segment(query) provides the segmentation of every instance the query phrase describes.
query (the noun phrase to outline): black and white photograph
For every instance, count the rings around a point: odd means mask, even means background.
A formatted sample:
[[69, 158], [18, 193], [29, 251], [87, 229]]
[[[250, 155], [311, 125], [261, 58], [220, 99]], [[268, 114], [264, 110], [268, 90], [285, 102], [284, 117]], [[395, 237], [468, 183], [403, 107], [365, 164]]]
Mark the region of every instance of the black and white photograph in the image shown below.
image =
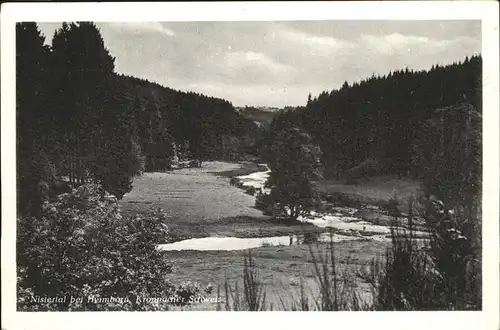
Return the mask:
[[[175, 20], [167, 19], [126, 20], [69, 19], [14, 21], [15, 84], [12, 80], [14, 128], [11, 182], [16, 182], [8, 201], [16, 218], [2, 218], [13, 226], [15, 312], [64, 312], [327, 311], [484, 311], [487, 291], [484, 241], [486, 221], [498, 223], [498, 214], [485, 211], [485, 185], [499, 186], [485, 175], [485, 120], [498, 118], [498, 104], [484, 99], [485, 75], [496, 74], [485, 69], [484, 50], [490, 44], [498, 50], [498, 40], [485, 40], [482, 18], [404, 19], [310, 19]], [[2, 169], [2, 210], [7, 203]]]

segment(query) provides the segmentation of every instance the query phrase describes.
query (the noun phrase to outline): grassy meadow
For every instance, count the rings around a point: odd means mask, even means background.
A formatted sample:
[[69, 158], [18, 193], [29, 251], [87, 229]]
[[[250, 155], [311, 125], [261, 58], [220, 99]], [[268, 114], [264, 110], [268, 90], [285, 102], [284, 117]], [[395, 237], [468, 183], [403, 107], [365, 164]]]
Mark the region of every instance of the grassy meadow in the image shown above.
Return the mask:
[[[241, 238], [283, 236], [307, 232], [321, 233], [327, 230], [308, 223], [285, 224], [269, 216], [265, 216], [254, 207], [255, 197], [247, 194], [242, 190], [229, 184], [229, 178], [262, 170], [262, 166], [250, 163], [205, 162], [201, 168], [184, 168], [165, 173], [147, 173], [135, 179], [133, 190], [120, 201], [122, 212], [131, 214], [159, 207], [167, 211], [169, 215], [170, 242], [193, 238], [210, 237], [236, 237]], [[302, 286], [311, 304], [319, 289], [310, 247], [310, 245], [263, 246], [251, 249], [258, 278], [266, 293], [267, 309], [290, 309]], [[209, 296], [215, 298], [219, 288], [219, 297], [224, 300], [224, 289], [234, 295], [242, 288], [245, 250], [215, 251], [182, 250], [164, 252], [166, 258], [175, 265], [171, 278], [172, 283], [195, 282], [204, 287], [210, 284], [214, 288]], [[403, 199], [418, 190], [418, 185], [413, 182], [379, 177], [363, 184], [348, 185], [326, 181], [321, 183], [320, 188], [323, 193], [344, 194], [344, 202], [355, 206], [364, 205], [357, 213], [363, 220], [382, 225], [390, 226], [390, 218], [377, 211], [380, 205], [384, 205], [393, 195], [393, 186], [398, 190], [403, 188]], [[390, 246], [390, 242], [367, 239], [335, 243], [334, 253], [343, 277], [365, 299], [371, 299], [369, 285], [355, 276], [359, 268], [367, 267], [374, 258], [383, 258], [386, 248]], [[217, 304], [204, 302], [182, 308], [192, 310], [213, 310]], [[313, 246], [314, 255], [324, 255], [330, 248], [328, 243], [318, 243]]]

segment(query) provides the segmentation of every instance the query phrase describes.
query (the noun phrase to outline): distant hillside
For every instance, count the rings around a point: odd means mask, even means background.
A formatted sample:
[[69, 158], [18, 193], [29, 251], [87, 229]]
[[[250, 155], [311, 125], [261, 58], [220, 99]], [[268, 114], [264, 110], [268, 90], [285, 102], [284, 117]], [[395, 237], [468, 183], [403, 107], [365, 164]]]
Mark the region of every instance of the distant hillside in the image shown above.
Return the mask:
[[257, 107], [250, 107], [246, 106], [237, 108], [235, 109], [243, 116], [251, 120], [260, 124], [265, 123], [270, 123], [277, 114], [279, 114], [280, 110], [279, 108]]
[[[474, 56], [463, 61], [444, 66], [437, 65], [426, 71], [398, 70], [382, 76], [374, 76], [352, 84], [345, 83], [340, 89], [325, 91], [308, 100], [306, 107], [298, 108], [294, 111], [286, 111], [274, 118], [271, 128], [274, 134], [284, 127], [292, 125], [301, 127], [311, 135], [322, 151], [323, 163], [335, 175], [353, 168], [353, 172], [366, 169], [366, 164], [371, 166], [374, 161], [378, 164], [384, 163], [380, 170], [388, 173], [415, 174], [418, 170], [412, 163], [416, 138], [426, 122], [433, 117], [438, 109], [465, 104], [469, 104], [471, 110], [482, 114], [482, 61], [480, 56]], [[445, 117], [440, 127], [446, 127], [455, 124]]]
[[[36, 23], [20, 23], [16, 25], [16, 61], [17, 119], [19, 198], [19, 211], [29, 213], [39, 213], [42, 202], [57, 192], [55, 188], [58, 177], [66, 177], [75, 188], [90, 177], [101, 184], [105, 190], [120, 198], [132, 188], [133, 177], [144, 171], [166, 171], [179, 160], [195, 160], [192, 166], [200, 166], [203, 160], [234, 160], [258, 154], [255, 144], [259, 131], [255, 123], [238, 113], [229, 101], [196, 93], [177, 91], [147, 80], [116, 73], [114, 63], [115, 59], [108, 50], [97, 26], [91, 22], [65, 23], [54, 33], [51, 46], [47, 45]], [[42, 192], [37, 190], [40, 185], [47, 188]]]

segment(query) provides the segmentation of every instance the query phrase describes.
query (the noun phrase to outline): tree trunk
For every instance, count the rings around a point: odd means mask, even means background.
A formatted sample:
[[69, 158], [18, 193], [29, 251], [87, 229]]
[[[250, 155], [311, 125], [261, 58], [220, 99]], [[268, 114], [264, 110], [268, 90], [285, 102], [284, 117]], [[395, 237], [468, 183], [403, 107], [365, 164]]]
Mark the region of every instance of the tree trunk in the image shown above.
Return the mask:
[[73, 157], [71, 151], [70, 151], [68, 155], [68, 172], [69, 180], [72, 185], [74, 184], [73, 164]]

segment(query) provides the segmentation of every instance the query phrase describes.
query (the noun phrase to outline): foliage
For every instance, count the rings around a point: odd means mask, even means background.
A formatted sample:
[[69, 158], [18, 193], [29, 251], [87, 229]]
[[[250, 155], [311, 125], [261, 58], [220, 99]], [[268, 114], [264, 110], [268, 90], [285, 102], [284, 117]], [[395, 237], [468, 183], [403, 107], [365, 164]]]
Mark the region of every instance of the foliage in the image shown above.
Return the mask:
[[[289, 289], [285, 290], [277, 289], [275, 292], [281, 306], [273, 306], [266, 294], [266, 288], [261, 282], [257, 271], [258, 267], [249, 251], [244, 253], [243, 275], [242, 273], [243, 291], [239, 287], [237, 281], [232, 287], [226, 277], [224, 284], [224, 296], [225, 302], [224, 307], [226, 311], [270, 311], [274, 309], [289, 311], [312, 311], [369, 310], [373, 307], [367, 302], [362, 300], [356, 291], [357, 287], [353, 280], [355, 273], [342, 273], [334, 251], [333, 235], [329, 237], [328, 248], [323, 256], [318, 249], [314, 249], [312, 245], [308, 244], [312, 264], [314, 268], [314, 274], [313, 279], [320, 290], [313, 292], [308, 290], [302, 277], [300, 283], [300, 291], [297, 298]], [[222, 307], [219, 302], [216, 308], [221, 311]], [[220, 297], [220, 286], [217, 292], [217, 297]], [[312, 296], [307, 296], [306, 291], [311, 292]]]
[[53, 187], [56, 181], [56, 171], [52, 162], [46, 154], [40, 151], [40, 149], [33, 146], [29, 148], [18, 147], [17, 156], [17, 204], [18, 212], [23, 213], [37, 214], [39, 211], [44, 201], [51, 197]]
[[[22, 310], [147, 310], [166, 309], [169, 302], [141, 303], [139, 297], [182, 297], [180, 305], [199, 292], [198, 286], [188, 282], [175, 289], [164, 277], [172, 269], [154, 245], [166, 237], [165, 216], [159, 213], [127, 219], [122, 218], [117, 206], [104, 191], [108, 191], [120, 198], [131, 189], [132, 178], [145, 170], [165, 170], [175, 155], [174, 144], [188, 149], [196, 165], [207, 159], [237, 159], [244, 152], [257, 154], [256, 148], [262, 148], [262, 157], [272, 170], [266, 186], [272, 193], [257, 197], [256, 206], [266, 212], [294, 220], [310, 211], [318, 201], [314, 183], [321, 178], [320, 159], [335, 174], [345, 171], [355, 177], [383, 171], [411, 175], [422, 180], [429, 199], [421, 215], [431, 233], [429, 247], [418, 247], [413, 236], [392, 229], [393, 244], [383, 264], [373, 262], [371, 274], [363, 274], [374, 286], [377, 299], [373, 308], [387, 310], [456, 309], [481, 309], [481, 112], [481, 56], [475, 56], [462, 62], [416, 72], [407, 69], [368, 79], [308, 98], [307, 105], [274, 114], [270, 125], [263, 121], [260, 128], [236, 111], [230, 102], [195, 93], [176, 91], [145, 80], [114, 73], [114, 58], [106, 47], [97, 25], [89, 22], [63, 23], [54, 35], [51, 46], [47, 46], [35, 23], [16, 24], [16, 49], [18, 225], [18, 308]], [[334, 258], [329, 269], [328, 261], [314, 262], [321, 292], [317, 302], [317, 309], [334, 310], [348, 308], [340, 300]], [[243, 300], [234, 298], [234, 309], [247, 308], [256, 311], [265, 307], [263, 295], [250, 261], [245, 264]], [[71, 184], [80, 189], [57, 196], [55, 188], [60, 176], [68, 176]], [[32, 297], [67, 296], [65, 303], [41, 303]], [[97, 299], [111, 297], [127, 298], [112, 303]], [[301, 309], [311, 308], [302, 294]], [[71, 297], [85, 297], [84, 301], [70, 301]], [[257, 114], [254, 109], [246, 108], [246, 112]]]
[[132, 188], [132, 178], [137, 175], [140, 175], [144, 170], [145, 159], [141, 151], [140, 145], [136, 142], [124, 136], [116, 137], [104, 140], [100, 146], [96, 151], [94, 161], [90, 162], [91, 170], [94, 175], [102, 184], [104, 189], [114, 195], [120, 200], [125, 193], [129, 192]]
[[277, 209], [276, 205], [275, 205], [273, 197], [269, 194], [258, 194], [256, 197], [255, 207], [263, 212], [264, 215], [271, 216], [279, 213], [279, 209]]
[[[407, 69], [394, 71], [382, 76], [373, 76], [358, 82], [346, 83], [340, 88], [323, 92], [315, 97], [311, 97], [306, 106], [282, 112], [275, 117], [270, 129], [277, 133], [284, 127], [296, 126], [300, 127], [310, 134], [314, 141], [322, 150], [322, 161], [326, 169], [334, 167], [332, 174], [341, 173], [369, 159], [377, 160], [387, 165], [383, 167], [384, 173], [407, 175], [418, 169], [412, 166], [411, 158], [413, 154], [412, 146], [423, 124], [434, 116], [437, 109], [469, 102], [480, 114], [482, 110], [482, 60], [480, 56], [474, 56], [461, 62], [445, 66], [433, 66], [429, 71], [414, 71]], [[451, 115], [444, 118], [444, 128], [448, 127], [456, 123]]]
[[[225, 311], [263, 311], [273, 309], [267, 302], [265, 289], [260, 280], [255, 261], [252, 257], [250, 250], [243, 255], [243, 291], [241, 293], [237, 283], [236, 282], [233, 289], [226, 278], [224, 285], [225, 295]], [[217, 305], [217, 310], [221, 310], [220, 301]], [[217, 293], [218, 298], [220, 295], [220, 286]]]
[[243, 275], [244, 293], [245, 301], [247, 306], [250, 311], [258, 311], [262, 310], [265, 305], [266, 297], [265, 292], [259, 280], [254, 260], [252, 258], [250, 250], [248, 253], [248, 257], [244, 256], [244, 271]]
[[[77, 184], [83, 183], [88, 165], [86, 160], [93, 154], [105, 127], [109, 118], [106, 114], [108, 110], [101, 94], [106, 82], [114, 73], [114, 58], [105, 46], [99, 30], [95, 24], [90, 22], [65, 23], [53, 34], [49, 65], [50, 74], [46, 82], [51, 88], [51, 109], [53, 119], [58, 131], [59, 152], [61, 159], [61, 171], [66, 172], [72, 183]], [[114, 126], [120, 126], [114, 121]]]
[[373, 293], [376, 298], [373, 308], [377, 310], [481, 310], [481, 239], [479, 223], [473, 214], [465, 214], [456, 210], [446, 209], [441, 201], [434, 200], [428, 201], [424, 207], [423, 217], [431, 233], [430, 241], [426, 243], [419, 243], [412, 235], [412, 227], [413, 207], [410, 203], [409, 226], [408, 231], [398, 229], [396, 222], [391, 226], [392, 244], [391, 248], [387, 250], [384, 262], [373, 260], [370, 271], [363, 271], [358, 274], [363, 280], [371, 284], [373, 288]]
[[306, 215], [314, 206], [318, 200], [314, 184], [321, 178], [320, 157], [320, 151], [318, 147], [313, 144], [310, 136], [297, 128], [290, 128], [281, 132], [275, 140], [272, 146], [273, 156], [269, 163], [271, 171], [269, 178], [266, 182], [265, 187], [271, 189], [270, 196], [275, 207], [279, 212], [279, 216], [285, 215], [291, 220], [296, 220], [299, 216]]
[[482, 297], [482, 266], [481, 257], [482, 251], [480, 207], [480, 203], [473, 205], [462, 205], [451, 208], [446, 207], [443, 203], [437, 200], [430, 200], [426, 206], [424, 217], [427, 225], [431, 230], [432, 236], [430, 242], [429, 254], [439, 275], [438, 290], [439, 294], [437, 298], [441, 303], [443, 308], [451, 308], [460, 310], [481, 309]]
[[463, 205], [467, 204], [472, 200], [480, 198], [482, 184], [481, 180], [482, 170], [482, 117], [475, 107], [470, 104], [464, 103], [441, 109], [431, 118], [425, 122], [412, 148], [413, 152], [412, 162], [417, 176], [424, 184], [427, 194], [436, 196], [447, 204], [451, 204], [452, 208], [456, 204]]
[[481, 259], [481, 133], [481, 115], [472, 105], [465, 103], [440, 110], [422, 126], [422, 130], [414, 143], [412, 161], [418, 176], [422, 180], [427, 197], [423, 199], [415, 210], [425, 222], [431, 236], [426, 247], [418, 247], [411, 235], [411, 225], [414, 209], [411, 203], [408, 218], [410, 226], [410, 234], [404, 234], [392, 231], [392, 249], [387, 253], [385, 265], [372, 272], [377, 274], [370, 283], [376, 283], [378, 300], [375, 308], [386, 310], [476, 310], [481, 309], [482, 292], [481, 287], [482, 266]]
[[[336, 311], [353, 309], [360, 310], [355, 291], [349, 286], [349, 282], [345, 276], [342, 280], [334, 251], [333, 232], [330, 232], [329, 248], [324, 256], [314, 251], [310, 244], [308, 245], [315, 272], [315, 279], [319, 286], [319, 292], [314, 298], [317, 309], [323, 311]], [[311, 308], [301, 303], [301, 306]]]
[[194, 283], [190, 281], [187, 281], [182, 283], [176, 288], [175, 293], [175, 304], [181, 306], [188, 305], [193, 301], [194, 301], [197, 295], [199, 295], [200, 291], [201, 291], [197, 283]]
[[228, 101], [195, 93], [177, 91], [143, 79], [117, 74], [114, 70], [115, 59], [107, 48], [98, 27], [92, 22], [64, 22], [55, 32], [50, 46], [44, 45], [45, 38], [41, 34], [35, 23], [24, 22], [16, 24], [17, 122], [18, 158], [19, 209], [22, 214], [33, 214], [39, 211], [41, 202], [48, 198], [33, 188], [39, 185], [54, 186], [49, 182], [41, 182], [39, 173], [46, 172], [47, 167], [53, 167], [56, 177], [66, 176], [73, 188], [83, 184], [89, 177], [100, 182], [104, 188], [119, 197], [130, 191], [133, 177], [144, 170], [153, 171], [163, 171], [171, 168], [171, 161], [176, 155], [175, 145], [189, 150], [190, 155], [200, 161], [211, 159], [236, 159], [241, 156], [240, 151], [253, 152], [257, 131], [256, 125], [250, 120], [240, 115]]
[[[246, 106], [242, 108], [238, 108], [236, 109], [240, 112], [239, 113], [255, 122], [257, 122], [261, 125], [263, 124], [270, 123], [271, 122], [273, 118], [278, 112], [251, 106]], [[272, 110], [276, 110], [278, 109], [274, 109]]]
[[[482, 146], [481, 130], [482, 120], [480, 112], [471, 104], [462, 103], [454, 106], [441, 109], [422, 126], [422, 130], [414, 144], [412, 160], [418, 176], [423, 182], [427, 198], [422, 201], [420, 214], [431, 234], [429, 246], [420, 264], [430, 265], [430, 271], [423, 269], [419, 279], [412, 281], [413, 286], [423, 282], [431, 292], [432, 300], [425, 303], [413, 301], [409, 305], [416, 309], [428, 308], [439, 309], [481, 310], [481, 276], [482, 272], [481, 253], [481, 226]], [[411, 262], [408, 267], [420, 267], [419, 262]], [[424, 288], [416, 287], [415, 298], [419, 291], [423, 292]], [[419, 296], [426, 296], [420, 292]]]
[[[56, 201], [44, 203], [41, 214], [37, 217], [22, 217], [18, 219], [17, 255], [18, 263], [18, 309], [31, 311], [40, 310], [62, 311], [67, 310], [153, 310], [166, 308], [165, 304], [156, 305], [140, 303], [142, 298], [171, 296], [174, 290], [165, 277], [171, 272], [171, 265], [166, 262], [161, 252], [156, 249], [155, 245], [166, 240], [168, 232], [166, 224], [168, 218], [159, 210], [149, 215], [126, 219], [122, 218], [117, 205], [111, 200], [102, 195], [102, 187], [93, 183], [89, 183], [70, 193], [59, 195]], [[36, 301], [33, 297], [67, 297], [64, 303], [45, 303]], [[111, 297], [118, 298], [114, 303], [99, 299]], [[71, 297], [82, 297], [82, 302], [71, 301]]]
[[[51, 124], [48, 117], [43, 111], [46, 107], [48, 93], [47, 86], [44, 82], [47, 76], [48, 56], [49, 49], [44, 46], [44, 38], [40, 33], [35, 23], [16, 24], [16, 57], [17, 61], [16, 70], [16, 91], [17, 101], [16, 111], [17, 153], [17, 209], [23, 213], [34, 213], [38, 212], [42, 203], [50, 194], [50, 188], [55, 181], [55, 170], [52, 156], [48, 154], [46, 145], [52, 142], [54, 128]], [[43, 125], [45, 130], [39, 129]], [[38, 96], [33, 99], [33, 95]]]

